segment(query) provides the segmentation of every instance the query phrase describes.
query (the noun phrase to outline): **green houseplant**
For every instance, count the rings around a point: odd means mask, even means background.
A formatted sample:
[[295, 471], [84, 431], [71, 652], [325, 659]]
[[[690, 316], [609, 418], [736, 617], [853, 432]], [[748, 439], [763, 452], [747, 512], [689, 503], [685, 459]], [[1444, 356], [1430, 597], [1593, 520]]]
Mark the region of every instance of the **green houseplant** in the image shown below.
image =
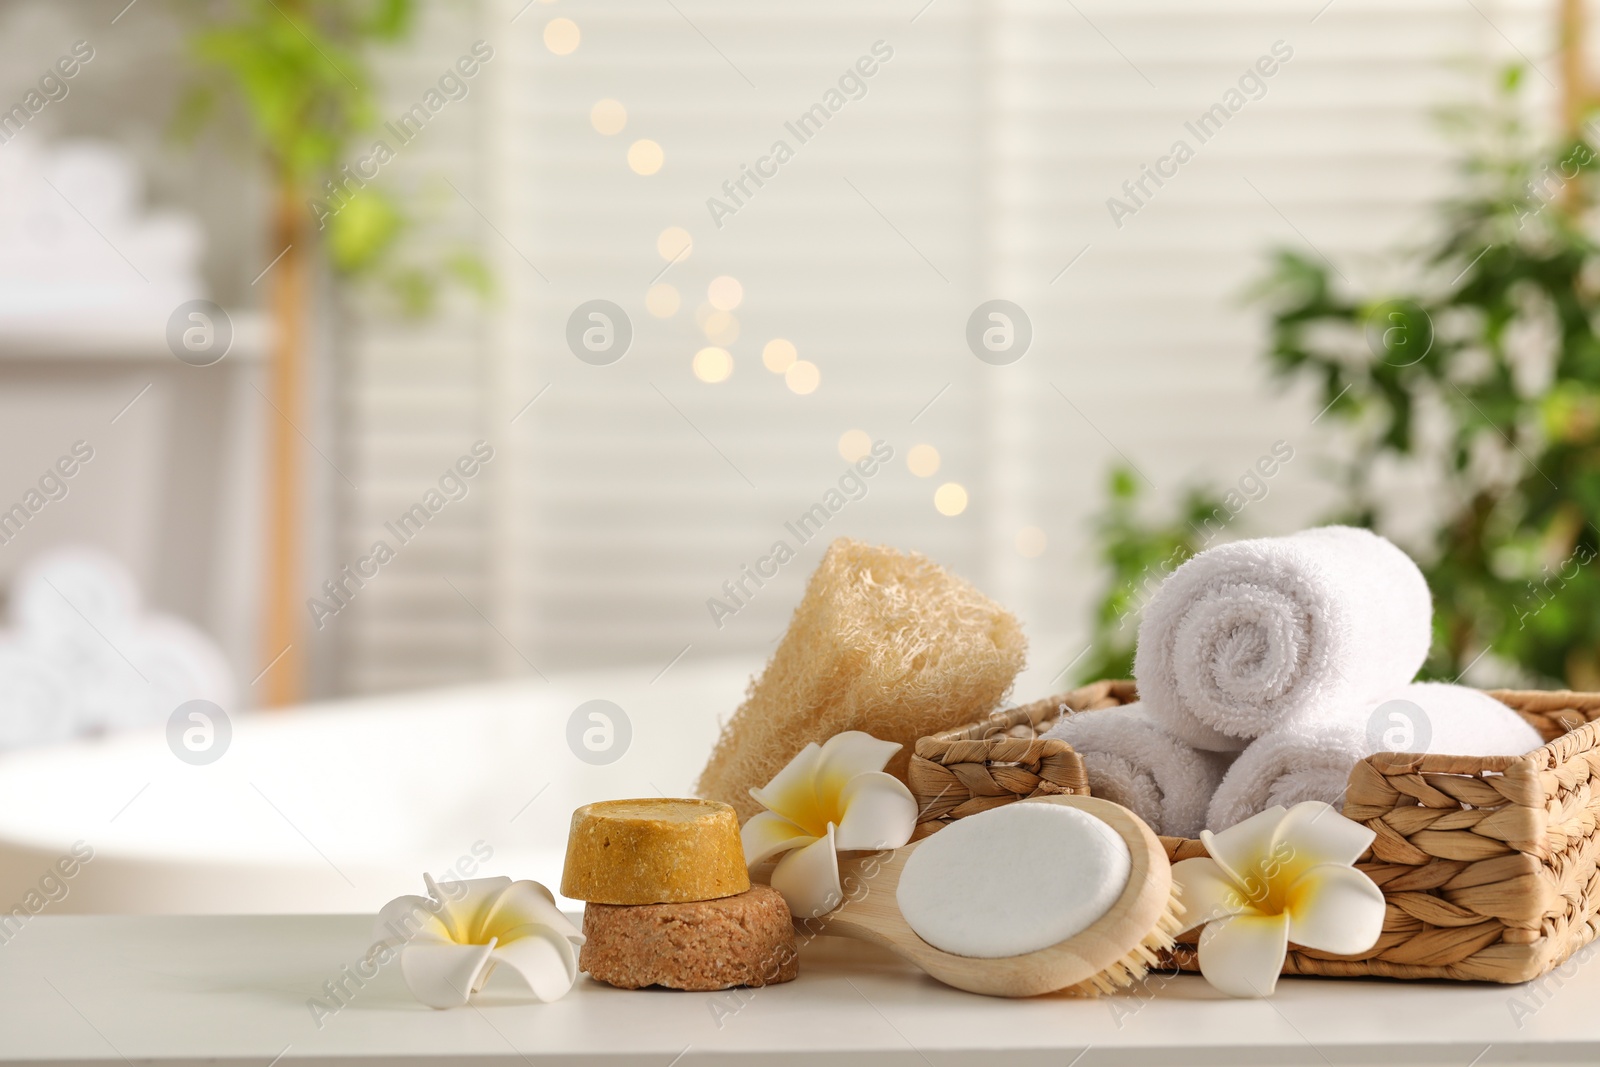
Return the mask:
[[313, 302], [312, 276], [328, 273], [336, 280], [370, 279], [397, 298], [401, 311], [418, 315], [430, 310], [439, 279], [451, 274], [483, 294], [489, 283], [479, 258], [465, 251], [447, 255], [441, 263], [405, 256], [401, 240], [416, 218], [404, 201], [375, 181], [354, 186], [341, 172], [363, 135], [378, 124], [380, 90], [370, 61], [377, 50], [402, 43], [415, 26], [414, 0], [238, 0], [221, 4], [201, 1], [182, 7], [189, 24], [187, 44], [195, 75], [175, 115], [174, 132], [187, 139], [208, 125], [241, 140], [266, 173], [270, 198], [266, 243], [275, 258], [266, 274], [271, 328], [267, 396], [279, 417], [270, 421], [265, 612], [262, 641], [263, 662], [275, 662], [265, 679], [267, 704], [287, 704], [301, 697], [300, 511], [303, 495], [298, 463]]
[[[1398, 504], [1374, 489], [1369, 474], [1379, 467], [1422, 471], [1436, 490], [1425, 506], [1429, 534], [1413, 547], [1436, 598], [1435, 639], [1426, 675], [1453, 680], [1473, 668], [1486, 680], [1600, 689], [1600, 510], [1600, 253], [1586, 207], [1600, 167], [1600, 154], [1587, 127], [1553, 145], [1541, 144], [1525, 120], [1519, 67], [1502, 75], [1492, 104], [1445, 116], [1465, 145], [1457, 195], [1440, 207], [1436, 238], [1420, 249], [1395, 253], [1409, 284], [1395, 292], [1354, 293], [1319, 256], [1292, 249], [1278, 250], [1253, 295], [1269, 315], [1268, 371], [1279, 383], [1314, 382], [1330, 420], [1342, 426], [1348, 443], [1333, 473], [1341, 503], [1326, 519], [1383, 528], [1391, 507], [1420, 507], [1412, 498]], [[1218, 493], [1191, 488], [1177, 520], [1153, 520], [1137, 509], [1136, 484], [1119, 471], [1097, 527], [1101, 556], [1113, 578], [1097, 609], [1095, 652], [1084, 676], [1126, 676], [1133, 643], [1128, 613], [1155, 560], [1184, 558], [1199, 547], [1193, 517], [1211, 512]]]

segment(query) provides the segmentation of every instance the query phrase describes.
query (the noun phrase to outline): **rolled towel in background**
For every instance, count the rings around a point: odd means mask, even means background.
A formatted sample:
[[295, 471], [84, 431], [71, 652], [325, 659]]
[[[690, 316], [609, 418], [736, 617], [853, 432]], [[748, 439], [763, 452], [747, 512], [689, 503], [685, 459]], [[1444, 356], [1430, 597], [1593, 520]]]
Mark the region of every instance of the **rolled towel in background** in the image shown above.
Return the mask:
[[[1444, 683], [1417, 683], [1396, 689], [1383, 700], [1366, 703], [1321, 723], [1293, 723], [1255, 741], [1234, 761], [1211, 800], [1206, 826], [1218, 832], [1274, 805], [1288, 806], [1315, 799], [1341, 809], [1350, 772], [1361, 759], [1381, 751], [1413, 751], [1465, 756], [1513, 756], [1525, 754], [1545, 743], [1538, 731], [1512, 709], [1478, 690]], [[1422, 710], [1420, 716], [1401, 705], [1385, 710], [1385, 705], [1403, 700]]]
[[1253, 740], [1287, 723], [1313, 724], [1340, 709], [1364, 705], [1409, 683], [1424, 662], [1431, 640], [1431, 598], [1425, 579], [1411, 559], [1391, 542], [1365, 529], [1331, 525], [1283, 537], [1239, 541], [1200, 553], [1167, 578], [1146, 608], [1139, 630], [1134, 672], [1143, 703], [1162, 719], [1168, 731], [1196, 747], [1216, 751], [1240, 751]]
[[1083, 759], [1093, 795], [1123, 805], [1136, 813], [1160, 835], [1193, 838], [1204, 827], [1210, 799], [1225, 774], [1232, 755], [1197, 750], [1169, 734], [1153, 714], [1137, 702], [1123, 707], [1107, 708], [1067, 715], [1042, 736], [1066, 740]]

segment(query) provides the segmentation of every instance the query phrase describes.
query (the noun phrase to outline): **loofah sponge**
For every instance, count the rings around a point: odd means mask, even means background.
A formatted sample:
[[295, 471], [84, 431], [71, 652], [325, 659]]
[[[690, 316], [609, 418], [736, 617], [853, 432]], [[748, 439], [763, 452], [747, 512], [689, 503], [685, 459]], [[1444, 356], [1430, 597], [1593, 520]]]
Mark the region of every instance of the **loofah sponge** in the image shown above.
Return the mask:
[[903, 746], [885, 769], [903, 781], [914, 744], [921, 737], [982, 718], [999, 704], [1024, 664], [1026, 645], [1018, 620], [969, 584], [922, 556], [841, 538], [833, 542], [810, 580], [783, 640], [724, 730], [696, 787], [699, 795], [731, 805], [743, 821], [761, 809], [748, 790], [764, 785], [809, 742], [823, 742], [842, 731], [859, 730]]

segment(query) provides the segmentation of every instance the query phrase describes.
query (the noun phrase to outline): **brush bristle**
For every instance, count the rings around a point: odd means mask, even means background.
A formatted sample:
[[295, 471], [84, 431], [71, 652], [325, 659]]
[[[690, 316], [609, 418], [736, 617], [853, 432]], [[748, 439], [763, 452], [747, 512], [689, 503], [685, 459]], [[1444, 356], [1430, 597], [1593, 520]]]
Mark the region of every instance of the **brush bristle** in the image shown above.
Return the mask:
[[1151, 969], [1160, 962], [1160, 954], [1173, 948], [1176, 942], [1176, 936], [1188, 927], [1183, 918], [1185, 909], [1179, 898], [1178, 886], [1174, 885], [1166, 907], [1153, 929], [1122, 958], [1092, 977], [1064, 990], [1069, 993], [1089, 997], [1116, 993], [1129, 988], [1141, 981]]

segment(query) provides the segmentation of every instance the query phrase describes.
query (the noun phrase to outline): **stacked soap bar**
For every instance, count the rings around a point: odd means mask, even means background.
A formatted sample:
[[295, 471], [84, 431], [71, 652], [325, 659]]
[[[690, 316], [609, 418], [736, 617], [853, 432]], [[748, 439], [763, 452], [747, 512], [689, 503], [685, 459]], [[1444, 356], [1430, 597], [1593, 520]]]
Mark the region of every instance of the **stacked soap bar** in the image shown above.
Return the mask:
[[791, 981], [797, 974], [797, 957], [790, 914], [780, 894], [766, 886], [750, 886], [736, 816], [729, 805], [696, 799], [639, 799], [601, 802], [580, 807], [573, 815], [561, 888], [563, 895], [586, 901], [579, 966], [597, 980], [628, 989], [654, 985], [702, 991]]

